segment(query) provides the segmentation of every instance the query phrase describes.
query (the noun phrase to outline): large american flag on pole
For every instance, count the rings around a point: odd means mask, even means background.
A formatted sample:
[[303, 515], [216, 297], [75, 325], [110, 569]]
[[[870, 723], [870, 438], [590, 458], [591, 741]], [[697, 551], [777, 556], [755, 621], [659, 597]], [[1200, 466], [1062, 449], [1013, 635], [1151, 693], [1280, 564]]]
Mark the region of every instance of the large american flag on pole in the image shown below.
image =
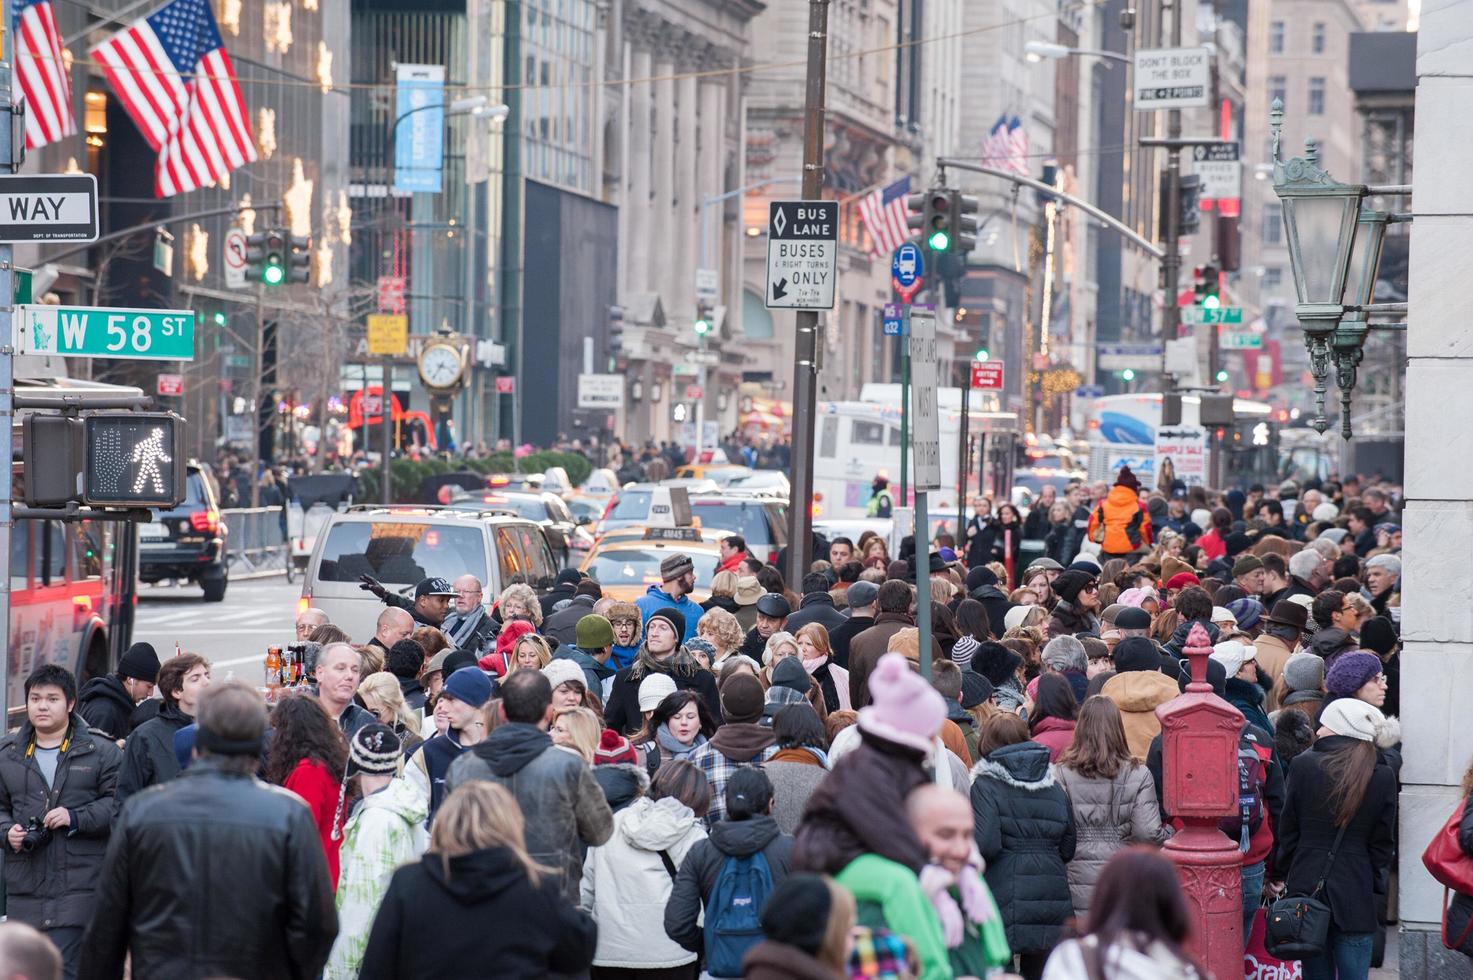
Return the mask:
[[1028, 158], [1029, 141], [1026, 129], [1017, 116], [1010, 117], [1005, 113], [998, 118], [982, 143], [982, 155], [984, 164], [1001, 169], [1007, 169], [1024, 174], [1029, 173]]
[[208, 0], [174, 0], [93, 48], [92, 55], [150, 146], [159, 154], [155, 171], [155, 194], [166, 198], [215, 183], [235, 169], [257, 159], [244, 102]]
[[872, 254], [886, 257], [910, 237], [905, 199], [911, 189], [911, 177], [905, 176], [899, 180], [862, 198], [858, 205], [861, 218], [870, 234], [873, 246]]
[[15, 37], [15, 78], [26, 105], [26, 149], [33, 150], [76, 134], [77, 130], [62, 44], [51, 3], [47, 0], [16, 0]]

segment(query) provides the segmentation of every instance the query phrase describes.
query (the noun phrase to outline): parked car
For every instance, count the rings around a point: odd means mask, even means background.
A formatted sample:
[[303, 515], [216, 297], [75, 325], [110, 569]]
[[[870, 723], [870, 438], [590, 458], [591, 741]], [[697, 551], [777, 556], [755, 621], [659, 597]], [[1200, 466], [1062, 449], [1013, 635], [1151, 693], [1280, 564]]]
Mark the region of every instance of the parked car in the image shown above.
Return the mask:
[[138, 576], [140, 581], [150, 584], [166, 580], [188, 581], [202, 587], [205, 602], [219, 602], [224, 599], [228, 583], [227, 554], [228, 529], [223, 523], [215, 487], [196, 462], [187, 464], [186, 497], [178, 507], [170, 510], [157, 510], [153, 522], [138, 524], [139, 565]]
[[304, 579], [301, 604], [324, 609], [332, 622], [360, 641], [371, 637], [383, 602], [360, 587], [360, 577], [368, 574], [390, 590], [411, 597], [418, 582], [431, 576], [451, 581], [464, 574], [474, 574], [483, 584], [483, 599], [489, 606], [506, 586], [518, 579], [542, 594], [553, 587], [558, 565], [540, 524], [501, 512], [469, 511], [440, 508], [359, 506], [333, 515], [318, 541]]

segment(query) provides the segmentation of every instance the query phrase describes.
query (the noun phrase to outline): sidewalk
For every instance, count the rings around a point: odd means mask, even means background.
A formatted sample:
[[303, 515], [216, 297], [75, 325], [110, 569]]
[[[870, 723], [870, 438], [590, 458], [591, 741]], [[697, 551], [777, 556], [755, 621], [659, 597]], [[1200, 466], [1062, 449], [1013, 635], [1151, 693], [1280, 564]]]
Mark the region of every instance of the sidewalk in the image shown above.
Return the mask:
[[1387, 927], [1384, 966], [1378, 969], [1372, 969], [1369, 974], [1369, 980], [1399, 980], [1399, 925], [1393, 924]]

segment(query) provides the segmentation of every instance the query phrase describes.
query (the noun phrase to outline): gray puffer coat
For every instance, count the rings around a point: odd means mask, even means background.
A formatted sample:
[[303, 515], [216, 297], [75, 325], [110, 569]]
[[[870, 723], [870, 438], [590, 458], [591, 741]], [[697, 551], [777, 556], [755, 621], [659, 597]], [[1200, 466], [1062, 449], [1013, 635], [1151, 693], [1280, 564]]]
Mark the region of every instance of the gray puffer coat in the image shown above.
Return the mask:
[[1053, 769], [1055, 781], [1068, 797], [1076, 834], [1076, 850], [1067, 870], [1074, 911], [1082, 929], [1088, 911], [1091, 897], [1105, 864], [1116, 851], [1133, 843], [1160, 843], [1171, 832], [1161, 824], [1156, 793], [1148, 766], [1131, 762], [1122, 767], [1112, 781], [1099, 777], [1087, 778], [1072, 769], [1056, 765]]

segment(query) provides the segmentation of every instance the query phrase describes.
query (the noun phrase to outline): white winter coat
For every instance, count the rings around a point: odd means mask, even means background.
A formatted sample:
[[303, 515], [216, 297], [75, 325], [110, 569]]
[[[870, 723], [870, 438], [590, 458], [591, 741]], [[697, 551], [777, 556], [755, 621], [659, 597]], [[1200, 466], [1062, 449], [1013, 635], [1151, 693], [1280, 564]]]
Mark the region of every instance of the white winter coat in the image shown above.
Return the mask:
[[[1118, 939], [1104, 953], [1104, 975], [1114, 980], [1200, 980], [1200, 975], [1189, 965], [1174, 955], [1160, 943], [1150, 943], [1144, 952]], [[1096, 942], [1095, 937], [1089, 936], [1081, 940], [1066, 940], [1055, 947], [1047, 962], [1041, 980], [1091, 980], [1092, 975], [1085, 960], [1081, 943], [1089, 944], [1089, 950], [1092, 956]]]
[[697, 957], [668, 938], [663, 929], [664, 911], [674, 883], [658, 853], [664, 849], [677, 869], [692, 846], [707, 836], [703, 826], [691, 810], [673, 797], [654, 801], [642, 796], [614, 815], [614, 832], [605, 845], [589, 848], [584, 862], [580, 906], [592, 914], [599, 927], [594, 966], [634, 969], [660, 969], [692, 963]]

